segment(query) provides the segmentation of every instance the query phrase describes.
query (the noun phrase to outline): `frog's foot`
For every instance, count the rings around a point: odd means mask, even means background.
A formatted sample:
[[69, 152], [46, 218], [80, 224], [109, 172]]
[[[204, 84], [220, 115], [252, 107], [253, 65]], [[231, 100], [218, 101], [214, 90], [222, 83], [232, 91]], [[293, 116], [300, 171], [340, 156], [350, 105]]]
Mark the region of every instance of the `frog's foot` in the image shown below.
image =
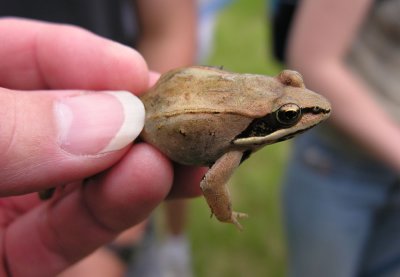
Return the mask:
[[[222, 218], [217, 216], [217, 219], [221, 222], [227, 223], [231, 223], [235, 225], [241, 232], [243, 229], [242, 225], [239, 223], [239, 219], [246, 218], [248, 218], [248, 214], [239, 212], [236, 212], [232, 211], [231, 214], [232, 215], [228, 218]], [[210, 216], [211, 218], [215, 215], [212, 211]]]
[[247, 218], [248, 218], [248, 215], [245, 213], [236, 212], [232, 212], [230, 220], [227, 222], [233, 223], [241, 232], [243, 229], [243, 228], [241, 224], [239, 223], [238, 219]]

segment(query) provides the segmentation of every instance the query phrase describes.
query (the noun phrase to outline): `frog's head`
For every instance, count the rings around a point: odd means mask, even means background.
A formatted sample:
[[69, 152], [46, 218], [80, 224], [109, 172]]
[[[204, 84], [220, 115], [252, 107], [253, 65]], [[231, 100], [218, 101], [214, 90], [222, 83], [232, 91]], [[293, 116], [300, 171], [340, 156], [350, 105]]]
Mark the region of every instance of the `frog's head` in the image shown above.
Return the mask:
[[305, 88], [302, 76], [297, 71], [285, 70], [273, 78], [280, 91], [279, 96], [273, 100], [271, 108], [264, 116], [254, 119], [250, 125], [232, 141], [235, 145], [257, 147], [282, 141], [289, 139], [315, 126], [329, 117], [331, 111], [331, 107], [328, 101], [322, 96]]

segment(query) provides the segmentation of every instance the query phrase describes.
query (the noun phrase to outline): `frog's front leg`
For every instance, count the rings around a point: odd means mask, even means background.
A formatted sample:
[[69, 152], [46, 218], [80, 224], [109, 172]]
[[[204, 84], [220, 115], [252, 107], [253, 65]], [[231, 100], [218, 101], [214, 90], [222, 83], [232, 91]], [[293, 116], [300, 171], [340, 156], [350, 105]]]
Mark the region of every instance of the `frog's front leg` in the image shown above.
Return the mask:
[[235, 224], [240, 230], [242, 227], [238, 221], [238, 218], [243, 218], [248, 216], [243, 213], [233, 212], [232, 207], [230, 194], [227, 186], [227, 182], [235, 170], [239, 165], [243, 155], [243, 153], [239, 151], [232, 151], [225, 154], [217, 160], [205, 175], [200, 185], [207, 202], [212, 212], [220, 222], [226, 222]]

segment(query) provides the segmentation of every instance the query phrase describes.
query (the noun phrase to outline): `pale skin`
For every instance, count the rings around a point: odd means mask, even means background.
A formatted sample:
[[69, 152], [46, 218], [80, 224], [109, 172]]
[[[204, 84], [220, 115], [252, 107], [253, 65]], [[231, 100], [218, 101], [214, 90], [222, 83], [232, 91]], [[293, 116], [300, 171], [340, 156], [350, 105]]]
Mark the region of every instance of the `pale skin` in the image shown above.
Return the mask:
[[[100, 155], [87, 156], [71, 155], [60, 148], [54, 125], [52, 100], [89, 91], [114, 89], [134, 91], [142, 94], [149, 86], [151, 75], [142, 57], [135, 51], [74, 27], [12, 19], [0, 19], [0, 30], [5, 43], [0, 46], [0, 99], [3, 104], [1, 114], [2, 135], [0, 139], [2, 157], [0, 167], [2, 204], [0, 211], [2, 244], [0, 254], [4, 262], [0, 266], [1, 276], [53, 276], [89, 254], [102, 245], [110, 242], [123, 230], [144, 220], [167, 196], [172, 197], [199, 195], [198, 183], [203, 175], [195, 170], [183, 172], [177, 175], [186, 181], [171, 191], [174, 173], [172, 163], [152, 146], [143, 143], [130, 145], [122, 149]], [[64, 191], [48, 202], [41, 202], [33, 192], [53, 187], [57, 184], [69, 184]], [[70, 91], [71, 87], [83, 89]], [[194, 182], [192, 187], [188, 180]]]
[[144, 57], [150, 69], [162, 73], [175, 68], [186, 66], [193, 64], [196, 53], [196, 30], [197, 26], [196, 13], [196, 2], [184, 0], [163, 1], [153, 0], [141, 0], [136, 2], [139, 21], [140, 36], [137, 45], [137, 49]]
[[350, 46], [369, 10], [374, 1], [364, 0], [347, 1], [343, 0], [336, 1], [322, 0], [303, 0], [292, 29], [287, 51], [288, 65], [302, 73], [309, 87], [324, 94], [331, 102], [334, 109], [331, 119], [336, 126], [378, 159], [400, 173], [400, 127], [369, 94], [370, 88], [352, 73], [345, 63], [345, 56]]

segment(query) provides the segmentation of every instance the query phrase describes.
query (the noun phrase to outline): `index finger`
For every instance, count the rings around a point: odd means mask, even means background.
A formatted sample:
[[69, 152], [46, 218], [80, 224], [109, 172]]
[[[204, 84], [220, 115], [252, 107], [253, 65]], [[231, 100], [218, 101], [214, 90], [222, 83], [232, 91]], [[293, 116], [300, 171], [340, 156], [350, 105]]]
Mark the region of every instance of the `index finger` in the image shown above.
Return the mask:
[[146, 63], [140, 54], [133, 49], [100, 37], [80, 28], [66, 25], [45, 23], [37, 21], [7, 18], [9, 19], [0, 19], [0, 32], [2, 36], [2, 43], [0, 47], [0, 86], [13, 89], [35, 90], [40, 89], [56, 89], [125, 90], [141, 93], [148, 88], [148, 69]]

